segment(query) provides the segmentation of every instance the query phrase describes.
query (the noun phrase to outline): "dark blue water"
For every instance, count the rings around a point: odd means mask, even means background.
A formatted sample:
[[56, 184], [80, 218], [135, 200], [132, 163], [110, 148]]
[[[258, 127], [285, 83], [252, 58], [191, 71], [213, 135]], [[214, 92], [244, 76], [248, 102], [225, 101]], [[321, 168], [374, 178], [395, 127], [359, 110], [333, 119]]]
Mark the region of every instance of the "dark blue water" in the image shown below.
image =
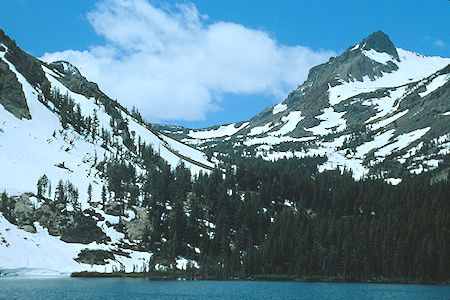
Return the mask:
[[0, 299], [129, 299], [259, 299], [340, 299], [344, 300], [361, 299], [406, 299], [410, 300], [421, 299], [434, 300], [441, 299], [446, 300], [450, 299], [450, 286], [405, 285], [397, 284], [327, 283], [277, 282], [219, 281], [151, 281], [136, 279], [100, 278], [89, 279], [75, 278], [53, 279], [21, 279], [7, 278], [0, 280]]

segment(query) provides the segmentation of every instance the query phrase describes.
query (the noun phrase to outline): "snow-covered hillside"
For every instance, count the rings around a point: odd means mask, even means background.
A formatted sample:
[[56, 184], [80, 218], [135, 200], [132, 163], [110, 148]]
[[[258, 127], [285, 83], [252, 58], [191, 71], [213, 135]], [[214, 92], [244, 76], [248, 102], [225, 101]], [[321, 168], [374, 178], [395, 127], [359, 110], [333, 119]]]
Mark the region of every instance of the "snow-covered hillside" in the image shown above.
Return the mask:
[[[117, 155], [117, 149], [113, 148], [105, 149], [100, 139], [93, 139], [77, 133], [73, 128], [63, 129], [58, 114], [52, 111], [52, 107], [48, 108], [38, 100], [41, 90], [31, 85], [5, 57], [5, 52], [0, 52], [0, 59], [5, 62], [16, 76], [23, 88], [31, 116], [31, 120], [19, 119], [0, 105], [0, 160], [3, 170], [9, 170], [0, 174], [0, 190], [6, 190], [10, 193], [15, 194], [35, 191], [37, 181], [44, 173], [55, 185], [59, 179], [69, 180], [81, 189], [81, 198], [85, 199], [87, 186], [92, 182], [94, 194], [99, 196], [101, 188], [103, 182], [94, 166], [94, 162]], [[123, 119], [127, 121], [130, 132], [134, 135], [134, 142], [140, 140], [151, 145], [159, 155], [175, 168], [181, 161], [194, 173], [210, 171], [215, 165], [208, 161], [203, 153], [195, 149], [161, 134], [156, 134], [143, 126], [124, 112], [121, 112]], [[103, 106], [95, 103], [95, 99], [86, 97], [71, 91], [58, 80], [62, 75], [42, 65], [42, 69], [52, 88], [58, 90], [61, 94], [70, 96], [80, 107], [82, 115], [93, 119], [95, 115], [99, 122], [98, 127], [110, 132], [114, 131], [110, 124], [111, 117], [106, 112]], [[122, 136], [116, 136], [119, 145], [123, 145]], [[180, 156], [188, 157], [189, 161], [185, 160]]]
[[[136, 150], [142, 145], [151, 146], [154, 152], [174, 168], [181, 163], [194, 174], [210, 172], [215, 166], [202, 152], [153, 130], [107, 98], [99, 91], [93, 90], [106, 99], [101, 101], [97, 98], [71, 90], [70, 80], [76, 80], [89, 87], [93, 85], [85, 80], [75, 67], [66, 62], [59, 62], [54, 65], [47, 65], [25, 54], [5, 36], [0, 42], [0, 63], [3, 68], [0, 73], [8, 83], [15, 83], [18, 88], [14, 91], [19, 94], [23, 93], [25, 103], [19, 103], [19, 98], [4, 96], [10, 90], [4, 89], [0, 104], [0, 191], [15, 199], [24, 193], [37, 194], [37, 181], [45, 175], [48, 181], [48, 187], [43, 196], [51, 198], [59, 182], [70, 182], [77, 190], [77, 196], [81, 210], [91, 210], [92, 214], [97, 216], [97, 225], [106, 236], [104, 242], [92, 242], [88, 244], [63, 242], [58, 236], [52, 236], [40, 223], [30, 224], [28, 232], [11, 223], [0, 214], [0, 273], [57, 274], [83, 270], [100, 271], [125, 270], [130, 271], [147, 265], [151, 254], [132, 250], [123, 250], [121, 245], [132, 243], [114, 227], [121, 222], [117, 216], [109, 215], [99, 208], [103, 187], [107, 185], [102, 162], [125, 159], [134, 166], [138, 175], [144, 171]], [[76, 129], [72, 122], [64, 126], [61, 114], [53, 102], [47, 100], [48, 92], [73, 100], [74, 113], [84, 120], [88, 120], [91, 134]], [[74, 260], [82, 249], [116, 251], [103, 265], [91, 265]], [[32, 196], [24, 199], [24, 205], [30, 207], [28, 211], [34, 213], [43, 205], [43, 200]], [[30, 118], [18, 118], [16, 111], [19, 104], [29, 113]], [[33, 64], [33, 72], [23, 74], [18, 70], [27, 64]], [[123, 221], [131, 221], [136, 217], [134, 210], [124, 212], [128, 217]], [[111, 110], [119, 113], [113, 118]], [[74, 210], [68, 203], [67, 210]], [[105, 107], [113, 104], [113, 109]]]

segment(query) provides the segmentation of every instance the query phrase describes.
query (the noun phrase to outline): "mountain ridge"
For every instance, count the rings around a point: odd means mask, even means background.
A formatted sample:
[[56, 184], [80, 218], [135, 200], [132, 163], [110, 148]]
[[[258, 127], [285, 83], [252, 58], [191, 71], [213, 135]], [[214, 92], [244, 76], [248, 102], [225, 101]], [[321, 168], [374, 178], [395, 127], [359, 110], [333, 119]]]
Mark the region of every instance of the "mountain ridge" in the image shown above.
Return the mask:
[[[300, 157], [318, 155], [326, 156], [329, 162], [323, 165], [324, 169], [341, 166], [354, 172], [356, 178], [384, 174], [389, 178], [417, 170], [411, 166], [413, 162], [411, 156], [410, 164], [405, 164], [403, 151], [409, 151], [422, 142], [428, 143], [434, 140], [445, 140], [434, 151], [442, 153], [436, 158], [443, 164], [447, 161], [449, 128], [446, 114], [450, 108], [444, 97], [438, 95], [448, 93], [448, 67], [450, 59], [446, 58], [424, 56], [395, 47], [387, 35], [380, 31], [376, 31], [354, 46], [351, 46], [338, 57], [333, 57], [326, 63], [313, 67], [309, 72], [308, 78], [281, 103], [267, 108], [246, 122], [240, 122], [227, 126], [228, 132], [222, 130], [226, 126], [216, 126], [211, 129], [197, 130], [184, 130], [182, 134], [173, 133], [173, 136], [185, 142], [206, 149], [208, 145], [221, 144], [220, 149], [227, 149], [229, 153], [237, 151], [246, 152], [250, 151], [252, 156], [258, 156], [270, 160], [285, 157]], [[391, 167], [383, 166], [386, 156], [392, 152], [381, 149], [391, 149], [394, 144], [399, 146], [392, 149], [399, 153], [397, 158], [389, 158], [401, 171], [392, 172]], [[380, 149], [375, 156], [367, 156], [371, 149]], [[405, 139], [408, 134], [412, 138], [406, 143], [400, 143], [397, 139]], [[351, 138], [353, 148], [345, 147]], [[224, 133], [221, 137], [217, 136], [219, 128]], [[417, 163], [415, 167], [420, 168], [421, 163]], [[414, 130], [422, 134], [416, 136]], [[436, 160], [430, 159], [434, 165]]]

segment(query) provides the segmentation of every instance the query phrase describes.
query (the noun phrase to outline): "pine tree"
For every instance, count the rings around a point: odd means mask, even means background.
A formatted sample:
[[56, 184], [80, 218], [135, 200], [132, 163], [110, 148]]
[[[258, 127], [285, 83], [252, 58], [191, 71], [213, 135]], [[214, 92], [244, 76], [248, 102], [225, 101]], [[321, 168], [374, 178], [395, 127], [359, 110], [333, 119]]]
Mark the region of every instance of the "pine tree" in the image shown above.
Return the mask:
[[88, 203], [91, 204], [92, 200], [92, 185], [93, 184], [89, 183], [87, 191], [88, 195]]
[[52, 191], [52, 186], [50, 180], [48, 182], [48, 199], [51, 199]]
[[1, 196], [2, 205], [1, 208], [1, 212], [3, 212], [5, 214], [9, 213], [8, 212], [8, 198], [6, 192], [3, 192]]
[[47, 192], [47, 188], [49, 181], [48, 182], [48, 177], [44, 174], [43, 176], [39, 178], [37, 185], [37, 196], [42, 199]]
[[107, 198], [106, 189], [105, 185], [103, 185], [102, 188], [101, 199], [102, 197], [102, 206], [103, 210], [105, 210]]
[[55, 200], [60, 203], [66, 203], [67, 201], [67, 197], [66, 199], [64, 184], [62, 180], [59, 180], [58, 184], [55, 191]]

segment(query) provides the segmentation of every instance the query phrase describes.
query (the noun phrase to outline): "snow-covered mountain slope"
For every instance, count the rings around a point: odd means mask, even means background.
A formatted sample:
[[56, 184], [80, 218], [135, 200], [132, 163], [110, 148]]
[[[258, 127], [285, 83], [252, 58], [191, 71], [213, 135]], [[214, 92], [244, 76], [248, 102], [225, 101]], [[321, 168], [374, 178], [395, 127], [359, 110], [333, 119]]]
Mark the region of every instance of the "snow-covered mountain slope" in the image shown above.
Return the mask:
[[[328, 159], [318, 169], [342, 168], [351, 169], [356, 178], [384, 174], [388, 177], [399, 176], [407, 169], [410, 174], [436, 168], [439, 164], [444, 165], [448, 158], [450, 126], [449, 58], [425, 56], [395, 47], [386, 34], [378, 30], [358, 44], [350, 47], [341, 55], [311, 69], [307, 80], [291, 93], [283, 102], [266, 109], [247, 122], [198, 130], [179, 130], [172, 135], [186, 143], [206, 148], [213, 148], [220, 144], [220, 149], [228, 148], [232, 151], [260, 157], [271, 160], [287, 157], [323, 156]], [[225, 131], [226, 135], [216, 134]]]
[[[97, 270], [101, 271], [124, 268], [129, 271], [148, 262], [150, 254], [132, 250], [122, 250], [121, 244], [131, 242], [125, 240], [125, 235], [115, 229], [114, 224], [119, 224], [119, 217], [106, 214], [104, 210], [98, 208], [98, 203], [102, 197], [102, 188], [107, 185], [105, 178], [105, 161], [125, 160], [133, 166], [138, 174], [143, 173], [145, 166], [141, 163], [140, 152], [144, 145], [153, 149], [154, 153], [175, 169], [181, 162], [194, 174], [210, 172], [215, 166], [202, 152], [162, 134], [136, 118], [124, 108], [101, 92], [95, 84], [87, 81], [75, 67], [66, 62], [58, 62], [48, 65], [25, 53], [0, 30], [0, 191], [17, 200], [24, 193], [36, 193], [38, 180], [45, 174], [46, 179], [54, 188], [48, 187], [48, 195], [54, 193], [59, 181], [69, 182], [77, 188], [78, 199], [81, 210], [91, 210], [93, 215], [97, 215], [97, 225], [105, 235], [102, 242], [96, 241], [88, 244], [73, 242], [68, 244], [56, 236], [49, 235], [47, 230], [39, 224], [28, 224], [26, 229], [34, 233], [23, 232], [20, 224], [13, 225], [0, 214], [0, 270], [20, 268], [28, 272], [47, 269], [51, 272], [70, 272], [78, 270]], [[74, 260], [82, 249], [117, 251], [103, 265], [91, 266]], [[23, 199], [27, 213], [36, 214], [42, 205], [38, 199], [29, 195]], [[135, 212], [128, 211], [129, 222], [135, 217]], [[15, 253], [23, 253], [20, 258], [12, 259]], [[56, 258], [47, 257], [52, 253], [58, 253]], [[64, 210], [73, 210], [70, 204]]]
[[[6, 189], [11, 193], [31, 192], [35, 190], [37, 179], [45, 173], [55, 183], [60, 179], [69, 179], [74, 182], [76, 186], [87, 188], [88, 183], [96, 181], [96, 186], [100, 186], [102, 182], [97, 176], [98, 171], [94, 167], [94, 160], [99, 161], [127, 151], [129, 155], [133, 156], [133, 152], [128, 150], [124, 142], [124, 135], [118, 134], [111, 138], [116, 141], [116, 145], [109, 147], [102, 147], [104, 141], [99, 137], [86, 136], [77, 132], [72, 126], [65, 128], [61, 125], [60, 116], [56, 112], [53, 103], [42, 103], [43, 92], [38, 83], [34, 85], [27, 80], [5, 56], [9, 50], [2, 42], [1, 46], [6, 51], [0, 51], [0, 60], [6, 64], [22, 88], [31, 118], [28, 120], [24, 118], [20, 119], [0, 105], [0, 161], [3, 168], [9, 172], [0, 174], [0, 189]], [[174, 168], [182, 161], [193, 173], [206, 172], [214, 168], [214, 164], [208, 161], [203, 153], [195, 149], [154, 131], [148, 129], [144, 124], [140, 123], [124, 111], [119, 109], [120, 117], [127, 125], [133, 144], [137, 144], [138, 140], [152, 146], [155, 151]], [[50, 90], [58, 90], [61, 95], [67, 95], [74, 100], [75, 106], [79, 105], [83, 117], [97, 120], [97, 131], [104, 130], [112, 134], [115, 129], [111, 125], [112, 118], [108, 113], [104, 104], [92, 97], [71, 91], [61, 80], [65, 77], [74, 76], [80, 76], [78, 70], [72, 66], [67, 68], [68, 63], [63, 64], [73, 75], [66, 75], [61, 73], [55, 68], [39, 62], [42, 74], [48, 82]], [[64, 168], [56, 166], [64, 164]], [[93, 188], [96, 193], [98, 188]]]

